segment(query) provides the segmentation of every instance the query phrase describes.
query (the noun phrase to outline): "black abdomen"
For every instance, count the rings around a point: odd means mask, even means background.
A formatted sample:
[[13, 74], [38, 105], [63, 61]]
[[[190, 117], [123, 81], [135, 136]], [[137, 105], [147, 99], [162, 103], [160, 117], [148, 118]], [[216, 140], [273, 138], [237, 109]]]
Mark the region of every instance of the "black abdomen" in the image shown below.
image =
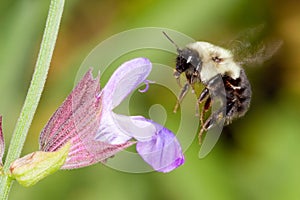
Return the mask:
[[225, 123], [227, 124], [231, 123], [233, 119], [238, 118], [244, 116], [248, 109], [250, 105], [251, 96], [252, 92], [251, 91], [251, 87], [247, 77], [243, 69], [242, 68], [240, 73], [241, 73], [239, 78], [235, 79], [234, 79], [229, 76], [225, 75], [222, 77], [224, 85], [226, 92], [226, 119]]

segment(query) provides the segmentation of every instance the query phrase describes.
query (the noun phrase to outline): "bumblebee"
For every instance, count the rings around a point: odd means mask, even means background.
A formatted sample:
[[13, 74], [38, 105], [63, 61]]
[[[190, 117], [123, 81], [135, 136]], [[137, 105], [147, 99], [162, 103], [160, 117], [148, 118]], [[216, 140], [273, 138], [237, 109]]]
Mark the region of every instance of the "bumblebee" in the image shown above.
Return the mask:
[[[269, 58], [275, 53], [281, 44], [280, 40], [276, 45], [269, 45], [268, 47], [262, 43], [256, 48], [255, 52], [251, 52], [247, 54], [241, 52], [241, 46], [232, 50], [226, 49], [210, 43], [200, 41], [188, 44], [182, 49], [164, 32], [162, 33], [176, 46], [178, 55], [176, 59], [176, 65], [174, 73], [174, 76], [179, 83], [181, 73], [184, 73], [187, 81], [183, 87], [174, 110], [175, 113], [180, 103], [190, 87], [193, 87], [196, 83], [200, 83], [204, 85], [204, 88], [200, 94], [197, 103], [203, 105], [200, 113], [201, 129], [199, 135], [199, 140], [204, 131], [207, 131], [223, 120], [225, 126], [230, 124], [233, 120], [244, 116], [248, 110], [250, 105], [252, 95], [251, 86], [244, 69], [243, 69], [242, 65], [248, 62], [260, 62]], [[212, 112], [208, 118], [204, 121], [204, 116], [207, 111], [211, 109], [212, 103], [216, 98], [221, 102], [221, 107]], [[239, 59], [237, 58], [243, 54], [243, 59]]]

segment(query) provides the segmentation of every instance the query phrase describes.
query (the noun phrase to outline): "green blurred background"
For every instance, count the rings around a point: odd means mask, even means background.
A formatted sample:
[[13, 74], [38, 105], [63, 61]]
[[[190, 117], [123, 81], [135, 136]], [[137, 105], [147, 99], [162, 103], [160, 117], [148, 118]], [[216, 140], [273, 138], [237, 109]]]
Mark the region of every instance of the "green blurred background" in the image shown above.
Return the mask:
[[[91, 0], [87, 1], [74, 0], [66, 2], [63, 18], [46, 86], [23, 151], [23, 155], [38, 149], [38, 135], [52, 114], [72, 89], [76, 74], [82, 61], [97, 44], [112, 35], [132, 28], [152, 26], [170, 28], [186, 34], [197, 40], [220, 41], [232, 38], [244, 29], [265, 23], [268, 34], [282, 38], [284, 45], [275, 57], [260, 67], [246, 69], [253, 88], [253, 98], [251, 108], [247, 115], [242, 119], [225, 128], [219, 141], [211, 153], [204, 159], [198, 159], [199, 146], [196, 139], [185, 153], [186, 161], [184, 165], [168, 174], [154, 172], [143, 174], [133, 174], [120, 172], [99, 164], [91, 167], [70, 171], [61, 171], [49, 177], [32, 187], [24, 188], [15, 183], [12, 188], [10, 196], [11, 200], [28, 199], [59, 199], [66, 200], [131, 199], [170, 199], [174, 200], [189, 199], [229, 199], [300, 199], [300, 122], [299, 118], [300, 110], [300, 2], [295, 0], [276, 1], [216, 0], [205, 1], [189, 0], [184, 1], [174, 0], [146, 0], [142, 1], [132, 0]], [[50, 1], [26, 0], [1, 0], [0, 7], [0, 111], [2, 116], [6, 143], [8, 145], [30, 81], [36, 59]], [[148, 95], [147, 104], [158, 103], [157, 96], [166, 94], [162, 90], [160, 94]], [[175, 55], [163, 54], [160, 59], [172, 66]], [[171, 129], [176, 126], [177, 121], [166, 124]], [[137, 107], [146, 107], [142, 101], [136, 101]], [[171, 106], [176, 101], [172, 96]], [[191, 112], [191, 118], [196, 116]]]

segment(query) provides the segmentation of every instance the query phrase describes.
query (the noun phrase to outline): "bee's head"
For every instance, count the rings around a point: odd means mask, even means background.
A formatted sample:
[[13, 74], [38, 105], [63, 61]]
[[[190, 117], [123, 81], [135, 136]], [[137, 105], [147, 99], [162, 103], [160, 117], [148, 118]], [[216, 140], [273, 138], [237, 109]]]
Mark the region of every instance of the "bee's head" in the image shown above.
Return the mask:
[[188, 79], [191, 83], [192, 76], [198, 76], [201, 70], [202, 62], [197, 51], [194, 50], [189, 48], [188, 48], [181, 49], [177, 49], [178, 53], [178, 55], [176, 59], [176, 66], [174, 74], [175, 78], [179, 78], [180, 74], [184, 72], [186, 73], [187, 80]]
[[197, 79], [199, 79], [199, 74], [201, 69], [201, 65], [202, 63], [200, 59], [199, 55], [197, 51], [190, 48], [186, 48], [182, 49], [163, 31], [163, 33], [170, 42], [176, 47], [178, 54], [177, 58], [176, 59], [176, 66], [174, 74], [174, 76], [179, 82], [179, 80], [181, 73], [185, 72], [187, 78], [190, 83], [194, 82], [192, 81], [193, 77]]

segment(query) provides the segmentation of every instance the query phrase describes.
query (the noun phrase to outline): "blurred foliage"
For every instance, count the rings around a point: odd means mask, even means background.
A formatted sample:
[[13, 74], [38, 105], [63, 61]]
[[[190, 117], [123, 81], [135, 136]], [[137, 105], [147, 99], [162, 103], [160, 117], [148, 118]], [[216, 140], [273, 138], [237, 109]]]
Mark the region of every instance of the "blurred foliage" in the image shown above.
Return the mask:
[[[277, 0], [273, 1], [213, 0], [207, 1], [189, 0], [185, 1], [173, 0], [127, 0], [123, 1], [119, 0], [91, 0], [87, 1], [73, 0], [67, 2], [55, 51], [45, 90], [24, 148], [24, 154], [38, 149], [38, 135], [48, 119], [72, 89], [75, 76], [80, 64], [89, 52], [100, 42], [112, 35], [128, 29], [150, 26], [170, 28], [186, 34], [198, 40], [217, 41], [225, 41], [232, 38], [242, 30], [262, 23], [266, 24], [268, 34], [281, 38], [285, 43], [277, 55], [263, 66], [246, 69], [253, 87], [253, 98], [251, 107], [247, 115], [224, 129], [221, 137], [213, 151], [205, 158], [199, 161], [198, 156], [199, 147], [196, 139], [185, 153], [186, 163], [168, 175], [154, 172], [145, 174], [134, 174], [119, 172], [102, 165], [98, 165], [74, 171], [62, 171], [29, 188], [24, 188], [15, 183], [12, 189], [10, 199], [59, 199], [70, 200], [83, 199], [87, 200], [102, 199], [176, 199], [299, 199], [300, 193], [300, 159], [298, 155], [300, 151], [300, 125], [299, 121], [300, 107], [299, 103], [300, 97], [300, 23], [299, 1], [288, 0], [283, 2]], [[4, 133], [8, 144], [29, 84], [40, 43], [50, 1], [24, 0], [1, 0], [0, 5], [0, 112], [3, 117]], [[165, 109], [169, 111], [175, 103], [175, 98], [171, 95], [168, 105], [166, 93], [158, 88], [154, 95], [147, 95], [146, 102], [135, 100], [136, 108], [133, 112], [146, 112], [150, 104], [157, 104], [161, 100], [167, 105]], [[172, 67], [175, 55], [162, 54], [160, 59], [165, 60]], [[176, 117], [167, 122], [167, 126], [176, 129]], [[191, 112], [191, 118], [196, 116]]]

